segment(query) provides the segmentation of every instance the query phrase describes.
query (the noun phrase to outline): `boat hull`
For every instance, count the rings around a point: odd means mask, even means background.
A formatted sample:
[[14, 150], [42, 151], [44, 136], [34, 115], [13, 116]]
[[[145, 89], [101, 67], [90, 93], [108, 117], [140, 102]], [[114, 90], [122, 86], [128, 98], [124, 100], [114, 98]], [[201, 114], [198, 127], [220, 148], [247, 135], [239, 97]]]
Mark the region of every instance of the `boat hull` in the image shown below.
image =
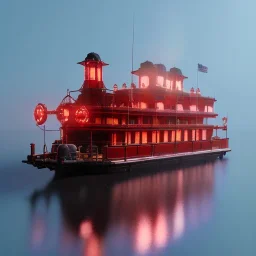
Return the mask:
[[72, 176], [88, 174], [101, 174], [105, 173], [128, 172], [135, 172], [137, 171], [142, 172], [146, 170], [154, 170], [159, 169], [176, 167], [180, 165], [188, 165], [192, 164], [205, 162], [210, 160], [214, 160], [218, 158], [222, 159], [225, 154], [232, 150], [229, 148], [223, 148], [225, 149], [207, 150], [194, 152], [190, 152], [175, 154], [163, 155], [148, 157], [137, 158], [133, 158], [125, 160], [107, 161], [86, 161], [68, 160], [61, 163], [61, 164], [56, 161], [39, 160], [32, 163], [27, 162], [29, 161], [22, 161], [26, 163], [31, 164], [39, 169], [46, 168], [55, 171], [56, 175], [61, 176]]

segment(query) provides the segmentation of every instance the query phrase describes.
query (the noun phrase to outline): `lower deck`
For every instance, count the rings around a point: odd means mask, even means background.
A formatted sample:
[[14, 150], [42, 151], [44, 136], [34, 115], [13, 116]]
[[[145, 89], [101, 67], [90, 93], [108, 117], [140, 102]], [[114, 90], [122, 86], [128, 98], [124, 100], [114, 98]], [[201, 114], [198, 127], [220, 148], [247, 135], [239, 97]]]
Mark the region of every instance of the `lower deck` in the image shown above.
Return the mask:
[[205, 160], [209, 158], [223, 158], [224, 155], [231, 150], [228, 146], [228, 139], [218, 139], [218, 140], [178, 143], [156, 144], [146, 145], [105, 147], [102, 155], [97, 152], [91, 154], [81, 153], [78, 151], [75, 160], [70, 160], [66, 159], [59, 161], [58, 157], [52, 153], [48, 154], [35, 155], [33, 156], [30, 155], [24, 163], [31, 164], [39, 169], [46, 168], [57, 171], [60, 170], [68, 172], [78, 172], [89, 173], [108, 172], [124, 170], [129, 170], [135, 166], [160, 162], [172, 162], [172, 164], [178, 164], [184, 161], [191, 161], [200, 159]]

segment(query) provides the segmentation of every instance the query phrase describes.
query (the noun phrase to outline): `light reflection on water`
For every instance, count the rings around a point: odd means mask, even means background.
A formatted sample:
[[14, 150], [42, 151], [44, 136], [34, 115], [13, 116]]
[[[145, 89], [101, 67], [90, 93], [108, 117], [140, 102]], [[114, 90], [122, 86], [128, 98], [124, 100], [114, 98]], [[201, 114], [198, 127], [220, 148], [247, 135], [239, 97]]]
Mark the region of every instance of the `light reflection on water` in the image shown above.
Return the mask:
[[[50, 238], [58, 241], [59, 250], [65, 255], [70, 252], [82, 255], [131, 255], [135, 254], [144, 255], [148, 253], [159, 253], [170, 247], [185, 236], [187, 231], [196, 232], [197, 228], [210, 219], [213, 208], [213, 196], [215, 181], [215, 175], [221, 164], [221, 170], [225, 168], [226, 161], [217, 161], [182, 169], [151, 174], [137, 177], [132, 174], [124, 174], [89, 176], [81, 177], [50, 182], [46, 187], [33, 193], [30, 198], [32, 215], [31, 224], [31, 250], [36, 253], [51, 245]], [[49, 224], [49, 212], [53, 203], [52, 197], [58, 198], [59, 202], [60, 219], [58, 228], [55, 227], [55, 238], [49, 235], [53, 229]]]

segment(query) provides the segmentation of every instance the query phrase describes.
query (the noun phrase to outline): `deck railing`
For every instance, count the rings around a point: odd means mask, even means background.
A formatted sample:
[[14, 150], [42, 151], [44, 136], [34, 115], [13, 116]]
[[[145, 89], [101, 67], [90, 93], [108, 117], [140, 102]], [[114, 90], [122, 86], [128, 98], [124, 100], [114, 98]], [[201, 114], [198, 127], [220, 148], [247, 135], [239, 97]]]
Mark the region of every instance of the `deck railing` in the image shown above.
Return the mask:
[[206, 150], [220, 149], [224, 148], [228, 148], [228, 138], [224, 138], [226, 139], [221, 139], [209, 141], [196, 141], [169, 143], [146, 144], [123, 146], [112, 146], [108, 147], [108, 146], [104, 147], [103, 155], [102, 160], [125, 160], [129, 158], [145, 157], [179, 153], [192, 152]]
[[[92, 161], [104, 161], [123, 160], [125, 161], [130, 158], [137, 158], [154, 156], [174, 154], [180, 153], [201, 151], [228, 148], [228, 144], [229, 140], [230, 139], [226, 138], [222, 139], [214, 139], [210, 141], [195, 141], [177, 142], [161, 143], [143, 144], [139, 144], [112, 146], [104, 146], [100, 153], [95, 145], [91, 153], [89, 146], [86, 152], [77, 151], [76, 157], [81, 160]], [[32, 162], [36, 159], [46, 160], [47, 159], [56, 159], [58, 153], [46, 153], [44, 154], [36, 154], [30, 157]]]

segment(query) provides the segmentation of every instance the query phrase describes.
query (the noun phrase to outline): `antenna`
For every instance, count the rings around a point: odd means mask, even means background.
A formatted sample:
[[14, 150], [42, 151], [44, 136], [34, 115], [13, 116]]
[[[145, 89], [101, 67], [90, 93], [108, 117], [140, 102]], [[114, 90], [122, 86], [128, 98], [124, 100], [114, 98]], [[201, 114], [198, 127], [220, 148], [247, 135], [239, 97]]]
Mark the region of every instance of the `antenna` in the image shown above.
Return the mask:
[[[127, 119], [128, 119], [127, 123], [129, 126], [129, 109], [130, 101], [134, 102], [133, 101], [133, 97], [132, 93], [133, 87], [132, 89], [133, 79], [133, 75], [131, 71], [131, 87], [129, 95], [128, 104], [128, 114]], [[132, 72], [133, 70], [133, 61], [134, 45], [134, 12], [133, 15], [133, 22], [132, 26], [133, 24], [132, 29], [132, 57], [131, 55], [132, 63]]]
[[[134, 54], [134, 12], [133, 14], [133, 21], [132, 36], [132, 70], [133, 72], [133, 68]], [[131, 83], [133, 83], [133, 74], [131, 74]]]

